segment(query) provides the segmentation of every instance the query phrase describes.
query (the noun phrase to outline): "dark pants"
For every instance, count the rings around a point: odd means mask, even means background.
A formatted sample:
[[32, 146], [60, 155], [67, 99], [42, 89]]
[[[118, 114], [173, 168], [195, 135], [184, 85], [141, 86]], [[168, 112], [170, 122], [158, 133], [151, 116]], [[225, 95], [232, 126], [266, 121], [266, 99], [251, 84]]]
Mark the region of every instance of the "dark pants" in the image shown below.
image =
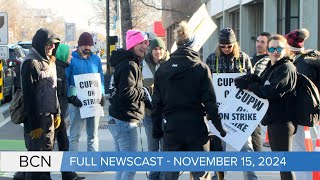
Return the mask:
[[61, 123], [59, 127], [55, 130], [55, 138], [57, 141], [59, 151], [69, 151], [69, 142], [67, 134], [66, 125], [64, 118], [65, 117], [61, 117]]
[[[185, 140], [179, 141], [173, 141], [166, 137], [166, 134], [164, 134], [163, 142], [163, 150], [166, 151], [205, 151], [209, 149], [208, 146], [209, 145], [207, 141], [207, 144], [200, 143], [203, 142], [203, 141], [199, 139], [198, 141], [183, 141]], [[179, 177], [179, 172], [163, 172], [163, 180], [177, 180]], [[209, 174], [210, 173], [202, 171], [204, 172], [192, 172], [193, 179], [196, 180], [200, 180], [201, 177], [206, 178], [204, 177], [209, 177]]]
[[[295, 134], [297, 126], [292, 123], [293, 122], [289, 122], [285, 124], [271, 124], [267, 126], [270, 146], [272, 151], [292, 151], [293, 134], [294, 135]], [[280, 172], [281, 180], [295, 180], [295, 174], [292, 172]]]
[[[210, 137], [210, 151], [223, 151], [222, 140], [218, 137], [214, 135], [213, 135], [211, 136]], [[224, 180], [224, 177], [225, 175], [223, 171], [218, 171], [214, 173], [217, 175], [217, 179], [220, 180]]]
[[262, 141], [261, 128], [260, 123], [253, 132], [251, 136], [252, 138], [252, 142], [253, 148], [255, 152], [261, 152], [262, 150]]
[[[54, 132], [53, 115], [46, 116], [44, 115], [40, 115], [40, 121], [43, 122], [42, 128], [44, 129], [44, 133], [42, 135], [39, 139], [32, 139], [29, 133], [31, 129], [32, 130], [28, 123], [25, 123], [24, 128], [25, 128], [25, 132], [29, 132], [24, 134], [26, 146], [29, 152], [30, 151], [51, 151], [53, 150], [54, 138]], [[25, 180], [51, 180], [50, 176], [50, 172], [27, 172], [25, 175]]]
[[[69, 142], [67, 134], [66, 125], [65, 120], [63, 116], [61, 116], [61, 121], [60, 125], [55, 131], [55, 139], [57, 140], [58, 148], [59, 151], [69, 151]], [[69, 180], [74, 179], [77, 175], [73, 172], [61, 172], [62, 176], [62, 180]]]

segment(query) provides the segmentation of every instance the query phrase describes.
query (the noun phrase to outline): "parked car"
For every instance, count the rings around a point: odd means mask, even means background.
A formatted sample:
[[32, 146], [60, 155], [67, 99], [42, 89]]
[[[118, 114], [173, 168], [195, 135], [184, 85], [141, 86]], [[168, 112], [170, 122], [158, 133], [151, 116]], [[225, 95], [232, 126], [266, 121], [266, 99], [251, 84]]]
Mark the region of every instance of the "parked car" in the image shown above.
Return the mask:
[[14, 94], [14, 81], [15, 73], [13, 69], [14, 68], [14, 64], [13, 62], [9, 63], [10, 65], [9, 67], [4, 59], [1, 59], [2, 67], [2, 71], [3, 83], [3, 99], [1, 100], [1, 104], [11, 101], [12, 98]]
[[20, 77], [20, 65], [24, 57], [26, 56], [24, 52], [22, 47], [16, 44], [14, 45], [8, 45], [9, 49], [9, 57], [6, 61], [7, 65], [11, 64], [13, 62], [15, 65], [13, 69], [15, 73], [14, 82], [14, 88], [15, 90], [19, 88], [21, 88]]
[[32, 42], [30, 41], [19, 41], [18, 44], [19, 45], [24, 49], [31, 49], [32, 47]]

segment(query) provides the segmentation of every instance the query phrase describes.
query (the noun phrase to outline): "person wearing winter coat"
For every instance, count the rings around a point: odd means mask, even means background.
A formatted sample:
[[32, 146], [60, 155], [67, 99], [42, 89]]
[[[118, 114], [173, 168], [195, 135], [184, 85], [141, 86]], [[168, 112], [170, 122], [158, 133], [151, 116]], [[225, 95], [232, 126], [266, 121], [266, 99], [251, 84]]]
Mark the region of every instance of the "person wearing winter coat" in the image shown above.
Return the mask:
[[[161, 38], [157, 37], [158, 38], [155, 38], [150, 41], [149, 50], [150, 50], [146, 55], [142, 63], [142, 67], [143, 85], [149, 89], [150, 95], [154, 94], [153, 93], [154, 81], [154, 76], [156, 71], [160, 66], [163, 62], [164, 62], [169, 58], [169, 54], [167, 50], [166, 49], [164, 41]], [[152, 127], [153, 125], [151, 115], [152, 104], [147, 101], [145, 103], [145, 108], [144, 125], [147, 138], [148, 147], [148, 151], [157, 151], [162, 150], [162, 143], [163, 145], [162, 139], [153, 138], [152, 133]], [[156, 180], [160, 179], [160, 172], [150, 172], [149, 175], [149, 180]]]
[[[154, 92], [152, 99], [153, 108], [151, 117], [153, 122], [153, 137], [158, 139], [163, 138], [163, 151], [204, 151], [204, 145], [208, 143], [208, 130], [204, 119], [205, 114], [207, 119], [211, 121], [223, 137], [226, 135], [226, 131], [222, 128], [221, 120], [218, 114], [218, 108], [215, 93], [212, 84], [211, 74], [208, 66], [201, 61], [198, 53], [191, 49], [194, 39], [186, 22], [183, 21], [175, 31], [175, 40], [178, 47], [176, 51], [171, 54], [169, 60], [163, 63], [155, 73]], [[162, 177], [166, 180], [176, 180], [179, 176], [179, 172], [164, 172]], [[197, 180], [210, 177], [210, 173], [204, 172], [192, 172], [193, 178]], [[164, 129], [161, 128], [164, 121]]]
[[[219, 73], [239, 73], [248, 74], [252, 73], [252, 68], [250, 59], [248, 55], [240, 50], [240, 48], [236, 40], [235, 32], [230, 28], [223, 28], [219, 33], [219, 44], [216, 48], [214, 53], [210, 54], [207, 59], [206, 62], [210, 69], [212, 74]], [[244, 145], [240, 151], [250, 152], [254, 151], [251, 138], [250, 136]], [[258, 179], [255, 172], [250, 171], [246, 172], [243, 172], [245, 179], [254, 180]], [[222, 141], [218, 138], [212, 138], [216, 142], [212, 144], [218, 144], [216, 143], [222, 144], [220, 151], [226, 151], [226, 145], [224, 141]], [[224, 172], [218, 172], [217, 175], [219, 179], [224, 179]]]
[[72, 94], [71, 89], [75, 87], [75, 83], [74, 78], [75, 75], [83, 75], [93, 73], [97, 73], [100, 75], [101, 85], [101, 99], [99, 104], [103, 107], [105, 103], [104, 94], [104, 76], [102, 68], [102, 64], [100, 58], [92, 52], [91, 53], [91, 48], [94, 44], [92, 35], [88, 32], [84, 32], [79, 36], [78, 45], [78, 49], [72, 52], [72, 56], [71, 61], [69, 65], [66, 69], [66, 73], [67, 83], [70, 120], [69, 148], [70, 151], [78, 151], [78, 146], [82, 128], [85, 121], [86, 121], [87, 143], [87, 151], [99, 151], [99, 142], [98, 131], [100, 116], [96, 115], [91, 117], [81, 118], [80, 112], [80, 108], [83, 106], [83, 102], [80, 101], [78, 97], [81, 96], [76, 92]]
[[[149, 44], [148, 37], [146, 33], [136, 29], [126, 31], [126, 49], [120, 49], [112, 52], [110, 59], [111, 66], [114, 68], [114, 73], [111, 78], [109, 87], [110, 97], [109, 102], [110, 100], [108, 124], [115, 146], [115, 151], [138, 151], [138, 123], [143, 119], [145, 106], [144, 101], [147, 92], [146, 88], [143, 88], [141, 66], [141, 62], [147, 50]], [[133, 180], [136, 173], [135, 172], [117, 171], [115, 180]]]
[[[57, 78], [57, 94], [60, 106], [61, 112], [61, 121], [60, 125], [55, 131], [55, 138], [57, 141], [57, 143], [59, 151], [69, 151], [69, 143], [67, 134], [65, 118], [67, 113], [66, 113], [68, 105], [67, 87], [66, 76], [66, 69], [68, 66], [71, 60], [71, 54], [72, 52], [69, 46], [65, 44], [59, 44], [59, 45], [56, 51], [56, 56], [55, 54], [56, 59], [55, 64], [56, 62]], [[78, 177], [78, 175], [74, 172], [61, 172], [62, 174], [62, 180], [76, 180], [85, 179], [82, 177]]]
[[[26, 116], [26, 120], [24, 123], [25, 141], [28, 151], [52, 151], [54, 143], [54, 129], [59, 127], [61, 122], [60, 113], [60, 107], [56, 93], [57, 81], [54, 53], [54, 49], [59, 45], [60, 40], [48, 29], [41, 28], [37, 31], [32, 40], [32, 47], [29, 54], [25, 58], [21, 67], [22, 89], [24, 100], [24, 109]], [[29, 172], [25, 173], [25, 180], [32, 180], [36, 179], [51, 180], [50, 172]]]
[[[274, 35], [268, 39], [268, 52], [270, 59], [265, 70], [262, 73], [260, 77], [254, 74], [249, 74], [235, 79], [235, 85], [240, 89], [246, 89], [252, 92], [261, 98], [267, 99], [269, 102], [269, 107], [261, 123], [262, 125], [267, 126], [270, 145], [272, 151], [292, 151], [292, 145], [293, 137], [295, 133], [297, 125], [293, 116], [292, 107], [294, 96], [294, 91], [297, 81], [297, 72], [289, 53], [287, 41], [282, 35]], [[295, 180], [295, 174], [292, 172], [280, 172], [281, 180]]]
[[[293, 62], [296, 67], [298, 72], [305, 75], [316, 85], [319, 91], [320, 85], [320, 53], [315, 50], [306, 50], [304, 46], [304, 42], [309, 36], [309, 31], [304, 28], [300, 29], [293, 30], [285, 35], [289, 45], [289, 49], [294, 53]], [[293, 151], [306, 151], [306, 147], [304, 142], [305, 138], [304, 126], [298, 125], [296, 134], [293, 139]], [[298, 171], [300, 172], [295, 172], [297, 179], [312, 179], [312, 172], [304, 172]], [[317, 138], [313, 136], [316, 132], [311, 134], [312, 138]], [[311, 128], [311, 132], [314, 130]]]

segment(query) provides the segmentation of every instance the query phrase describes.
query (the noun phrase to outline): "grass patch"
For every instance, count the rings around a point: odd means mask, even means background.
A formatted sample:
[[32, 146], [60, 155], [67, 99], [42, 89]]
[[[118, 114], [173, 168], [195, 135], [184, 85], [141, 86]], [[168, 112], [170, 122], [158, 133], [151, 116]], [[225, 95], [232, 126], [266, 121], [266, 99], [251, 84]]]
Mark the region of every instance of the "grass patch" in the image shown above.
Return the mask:
[[25, 151], [28, 149], [26, 149], [24, 140], [0, 140], [0, 151]]

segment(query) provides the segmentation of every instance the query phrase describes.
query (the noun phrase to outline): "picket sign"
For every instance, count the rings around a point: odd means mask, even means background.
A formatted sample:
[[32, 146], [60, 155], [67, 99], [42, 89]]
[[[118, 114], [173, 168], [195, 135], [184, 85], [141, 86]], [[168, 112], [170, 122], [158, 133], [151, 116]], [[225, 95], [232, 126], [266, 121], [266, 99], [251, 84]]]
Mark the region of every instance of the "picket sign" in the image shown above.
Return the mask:
[[213, 84], [217, 97], [217, 101], [219, 105], [219, 113], [222, 119], [222, 124], [228, 133], [225, 137], [221, 137], [213, 125], [209, 122], [209, 128], [211, 132], [219, 137], [235, 149], [240, 151], [242, 147], [251, 135], [252, 133], [261, 121], [265, 114], [268, 108], [269, 104], [268, 100], [260, 98], [252, 92], [245, 90], [240, 90], [234, 86], [234, 78], [235, 78], [243, 74], [237, 73], [221, 73], [217, 74], [213, 73]]
[[80, 109], [80, 114], [82, 119], [87, 117], [104, 116], [104, 111], [100, 103], [102, 95], [101, 82], [101, 78], [99, 73], [90, 73], [86, 74], [76, 75], [75, 74], [74, 79], [76, 89], [76, 93], [79, 100], [81, 101], [83, 105]]

